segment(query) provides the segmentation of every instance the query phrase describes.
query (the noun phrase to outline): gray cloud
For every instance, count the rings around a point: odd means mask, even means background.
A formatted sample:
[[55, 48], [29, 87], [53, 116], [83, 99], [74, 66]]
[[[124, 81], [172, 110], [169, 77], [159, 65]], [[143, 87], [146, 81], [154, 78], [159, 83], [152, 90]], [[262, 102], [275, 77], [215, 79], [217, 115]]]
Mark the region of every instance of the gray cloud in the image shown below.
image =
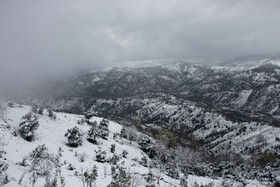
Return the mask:
[[276, 0], [259, 1], [255, 0], [244, 1], [240, 0], [193, 0], [189, 1], [179, 0], [143, 0], [139, 1], [123, 0], [110, 1], [106, 0], [85, 0], [81, 1], [71, 0], [50, 0], [46, 1], [30, 0], [0, 0], [0, 74], [1, 82], [14, 81], [14, 82], [29, 81], [35, 77], [44, 79], [59, 74], [71, 73], [75, 70], [91, 69], [125, 64], [129, 61], [136, 61], [156, 59], [189, 58], [219, 59], [228, 59], [234, 57], [253, 54], [276, 53], [280, 51], [280, 2]]

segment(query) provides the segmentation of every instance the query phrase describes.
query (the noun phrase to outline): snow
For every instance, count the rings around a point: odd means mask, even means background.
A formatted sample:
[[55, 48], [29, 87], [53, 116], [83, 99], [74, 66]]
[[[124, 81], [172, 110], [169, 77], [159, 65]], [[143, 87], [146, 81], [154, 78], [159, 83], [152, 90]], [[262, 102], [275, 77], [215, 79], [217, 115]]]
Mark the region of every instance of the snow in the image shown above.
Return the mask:
[[[88, 142], [84, 137], [84, 141], [83, 145], [76, 148], [71, 148], [66, 145], [67, 141], [64, 135], [67, 130], [76, 126], [86, 135], [86, 133], [90, 128], [87, 124], [79, 125], [78, 126], [77, 121], [82, 119], [84, 116], [64, 113], [54, 113], [58, 116], [56, 120], [51, 119], [46, 115], [38, 115], [40, 125], [37, 131], [35, 131], [35, 141], [31, 142], [27, 142], [19, 136], [13, 136], [12, 132], [17, 131], [19, 122], [22, 116], [29, 112], [32, 109], [28, 106], [23, 106], [21, 107], [9, 108], [6, 112], [4, 116], [10, 126], [10, 129], [1, 129], [0, 133], [1, 141], [1, 147], [6, 153], [4, 156], [9, 165], [8, 174], [12, 181], [4, 186], [11, 187], [19, 186], [18, 181], [24, 172], [27, 172], [22, 183], [22, 186], [30, 186], [29, 179], [31, 173], [28, 172], [28, 168], [16, 165], [20, 161], [39, 145], [45, 144], [50, 154], [57, 154], [59, 146], [63, 150], [62, 154], [61, 161], [68, 163], [62, 166], [62, 174], [65, 178], [66, 186], [82, 186], [82, 181], [76, 176], [74, 176], [74, 172], [66, 169], [67, 165], [70, 163], [76, 168], [78, 172], [89, 170], [95, 165], [98, 167], [98, 178], [96, 182], [96, 186], [107, 186], [111, 180], [110, 171], [111, 165], [107, 163], [100, 163], [95, 161], [95, 151], [99, 147], [107, 153], [107, 157], [111, 156], [110, 150], [111, 144], [116, 144], [116, 154], [121, 154], [123, 150], [127, 150], [128, 153], [127, 158], [122, 158], [120, 162], [124, 161], [123, 165], [131, 172], [139, 173], [136, 175], [144, 180], [141, 174], [148, 173], [148, 168], [144, 167], [132, 159], [140, 159], [144, 154], [135, 143], [130, 144], [128, 141], [115, 141], [113, 138], [113, 133], [119, 133], [123, 126], [111, 121], [109, 123], [109, 131], [110, 131], [108, 140], [103, 140], [99, 139], [100, 145], [94, 145]], [[172, 185], [178, 185], [179, 181], [163, 175], [164, 181], [172, 181]], [[41, 176], [34, 186], [43, 186], [45, 179]], [[80, 162], [78, 157], [83, 154], [87, 155], [84, 162]], [[94, 117], [90, 120], [99, 122], [103, 119], [98, 117]], [[107, 177], [104, 176], [104, 171], [105, 167], [107, 171]], [[161, 181], [163, 187], [166, 182]]]
[[[3, 155], [9, 165], [7, 173], [11, 181], [4, 186], [8, 187], [27, 186], [31, 186], [30, 181], [31, 172], [29, 172], [29, 168], [15, 164], [18, 163], [39, 145], [45, 144], [50, 154], [57, 155], [59, 147], [62, 149], [62, 156], [60, 159], [62, 163], [67, 163], [62, 165], [62, 175], [65, 179], [65, 187], [82, 186], [82, 180], [74, 172], [67, 169], [68, 164], [73, 165], [79, 173], [89, 170], [95, 165], [98, 167], [98, 177], [95, 185], [99, 187], [107, 186], [111, 180], [110, 172], [111, 166], [109, 163], [100, 163], [95, 160], [95, 151], [99, 147], [108, 154], [105, 155], [109, 157], [113, 155], [110, 151], [111, 144], [116, 144], [116, 154], [120, 155], [124, 149], [128, 152], [127, 158], [122, 158], [118, 163], [127, 168], [129, 172], [134, 173], [134, 176], [139, 178], [142, 182], [139, 187], [146, 185], [143, 175], [148, 173], [149, 169], [136, 162], [146, 154], [138, 148], [138, 144], [124, 139], [118, 138], [114, 139], [112, 134], [121, 132], [122, 125], [109, 120], [109, 135], [108, 140], [98, 139], [99, 145], [90, 144], [86, 139], [86, 134], [90, 127], [85, 123], [81, 125], [76, 124], [79, 120], [83, 119], [83, 115], [79, 115], [64, 113], [55, 113], [57, 117], [56, 120], [49, 118], [46, 111], [41, 115], [37, 115], [40, 125], [37, 131], [35, 131], [35, 141], [31, 142], [27, 142], [19, 136], [14, 136], [12, 132], [17, 132], [21, 117], [31, 110], [31, 106], [22, 106], [15, 104], [15, 108], [7, 107], [0, 122], [1, 125], [9, 125], [11, 128], [0, 128], [0, 136], [1, 140], [0, 149], [7, 152]], [[66, 146], [67, 140], [64, 136], [67, 130], [75, 126], [79, 128], [84, 136], [83, 145], [76, 148]], [[189, 174], [188, 181], [189, 187], [196, 182], [199, 184], [207, 184], [212, 182], [216, 186], [221, 186], [222, 178], [214, 179], [206, 177], [200, 177]], [[161, 176], [163, 180], [160, 180], [160, 186], [179, 186], [179, 180], [173, 179], [163, 174]], [[178, 106], [165, 104], [159, 106], [161, 110], [174, 111]], [[44, 186], [45, 181], [45, 177], [39, 177], [34, 186]], [[271, 132], [271, 128], [261, 129], [262, 134], [266, 136]], [[103, 119], [99, 117], [94, 117], [89, 121], [98, 123]], [[255, 181], [250, 181], [251, 186], [263, 186]], [[223, 116], [216, 116], [216, 118], [222, 125]], [[78, 158], [85, 154], [85, 161], [81, 162]], [[21, 186], [17, 183], [25, 172]], [[198, 108], [192, 107], [195, 113], [199, 113]], [[160, 103], [150, 103], [156, 107]], [[157, 173], [156, 169], [153, 167], [152, 172]], [[229, 125], [225, 120], [225, 124]]]
[[272, 63], [274, 65], [280, 66], [280, 60], [275, 60], [277, 61], [273, 61], [269, 62]]
[[239, 93], [239, 97], [232, 103], [238, 107], [240, 107], [244, 105], [247, 101], [249, 97], [253, 90], [252, 89], [250, 90], [243, 90]]

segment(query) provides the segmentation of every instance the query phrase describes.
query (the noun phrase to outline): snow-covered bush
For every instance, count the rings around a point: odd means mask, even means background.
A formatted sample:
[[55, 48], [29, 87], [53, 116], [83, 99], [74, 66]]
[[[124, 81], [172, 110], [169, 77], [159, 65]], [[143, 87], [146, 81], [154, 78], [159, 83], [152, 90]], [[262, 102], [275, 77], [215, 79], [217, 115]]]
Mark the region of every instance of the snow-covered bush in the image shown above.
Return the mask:
[[104, 139], [108, 139], [106, 138], [109, 134], [109, 128], [108, 130], [109, 121], [105, 119], [103, 119], [98, 126], [97, 129], [98, 136], [99, 136]]
[[102, 163], [106, 162], [106, 152], [101, 150], [100, 146], [96, 152], [95, 150], [96, 154], [96, 159], [94, 159], [98, 162], [101, 162]]
[[140, 149], [141, 149], [146, 153], [148, 154], [150, 158], [154, 158], [156, 154], [154, 148], [153, 150], [153, 145], [151, 140], [146, 136], [142, 136], [141, 138], [140, 136], [138, 143], [140, 147]]
[[128, 139], [127, 138], [128, 136], [126, 132], [126, 129], [123, 127], [120, 132], [120, 137]]
[[66, 135], [65, 133], [65, 137], [67, 137], [68, 141], [68, 145], [71, 147], [77, 147], [81, 145], [82, 145], [82, 135], [78, 127], [75, 126], [74, 128], [70, 129], [68, 129]]
[[148, 165], [148, 160], [144, 155], [139, 162], [142, 166], [147, 167]]
[[128, 153], [127, 150], [123, 150], [122, 152], [122, 156], [123, 158], [127, 158]]
[[88, 120], [92, 118], [95, 114], [94, 112], [86, 112], [84, 115], [85, 119]]
[[113, 155], [109, 160], [109, 161], [111, 164], [116, 165], [119, 160], [121, 159], [118, 155], [114, 154]]
[[169, 162], [171, 163], [167, 163], [164, 167], [166, 175], [167, 175], [173, 178], [178, 179], [179, 179], [180, 173], [179, 169], [176, 165], [175, 163]]
[[42, 144], [36, 147], [29, 155], [29, 157], [31, 162], [30, 169], [32, 172], [36, 172], [36, 174], [41, 175], [50, 175], [53, 169], [57, 163], [57, 159], [52, 155], [48, 153], [48, 150], [44, 143], [43, 145]]
[[152, 146], [151, 140], [146, 136], [142, 136], [142, 138], [141, 136], [138, 142], [139, 145], [141, 149], [145, 152], [147, 152], [151, 150]]
[[109, 183], [108, 187], [126, 187], [131, 186], [131, 177], [126, 171], [126, 169], [118, 166], [112, 166], [111, 169], [112, 180], [110, 184]]
[[22, 117], [22, 119], [19, 125], [19, 132], [24, 139], [28, 141], [32, 141], [34, 139], [34, 135], [35, 131], [39, 126], [38, 118], [37, 117], [34, 113], [30, 112], [29, 113]]
[[115, 152], [116, 144], [111, 144], [111, 148], [110, 149], [111, 153], [114, 153]]

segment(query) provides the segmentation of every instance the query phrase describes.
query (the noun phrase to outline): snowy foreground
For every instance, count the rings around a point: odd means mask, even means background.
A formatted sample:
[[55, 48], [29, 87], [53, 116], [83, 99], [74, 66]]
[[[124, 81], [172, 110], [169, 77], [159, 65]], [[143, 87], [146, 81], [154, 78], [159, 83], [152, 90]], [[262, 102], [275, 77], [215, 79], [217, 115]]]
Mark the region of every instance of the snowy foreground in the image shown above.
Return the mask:
[[[122, 157], [117, 163], [117, 165], [124, 167], [127, 173], [131, 176], [132, 186], [144, 186], [153, 184], [156, 186], [180, 186], [180, 180], [171, 178], [165, 175], [164, 172], [159, 172], [159, 169], [155, 168], [150, 169], [141, 165], [139, 161], [146, 154], [138, 147], [140, 146], [136, 143], [113, 135], [120, 132], [123, 126], [111, 121], [109, 123], [109, 135], [107, 139], [97, 138], [98, 145], [90, 143], [86, 138], [87, 133], [90, 128], [86, 123], [78, 124], [85, 116], [63, 113], [56, 113], [56, 119], [50, 118], [45, 109], [42, 116], [38, 114], [39, 126], [35, 133], [34, 141], [28, 142], [21, 137], [18, 132], [19, 126], [22, 116], [31, 111], [31, 106], [21, 106], [17, 104], [10, 106], [4, 103], [5, 107], [0, 117], [0, 150], [3, 154], [0, 160], [8, 164], [8, 168], [6, 172], [10, 183], [5, 184], [4, 187], [32, 186], [33, 173], [30, 169], [30, 162], [23, 166], [21, 164], [24, 158], [28, 158], [29, 154], [39, 145], [45, 144], [50, 154], [56, 156], [61, 149], [61, 156], [58, 161], [61, 163], [61, 171], [60, 178], [63, 178], [65, 186], [70, 187], [83, 187], [83, 178], [81, 174], [87, 171], [91, 171], [95, 164], [97, 167], [97, 179], [93, 184], [98, 187], [108, 186], [112, 180], [111, 171], [111, 164], [107, 162], [96, 162], [96, 151], [101, 148], [101, 150], [106, 152], [106, 158], [114, 156], [110, 149], [112, 144], [116, 144], [115, 155], [122, 155], [123, 149], [128, 152], [126, 158]], [[67, 145], [67, 138], [64, 136], [68, 129], [75, 127], [76, 126], [83, 132], [83, 144], [75, 149]], [[214, 179], [189, 175], [188, 178], [188, 186], [204, 185], [213, 186], [222, 186], [223, 179]], [[149, 172], [161, 177], [159, 185], [156, 181], [148, 183], [146, 179]], [[43, 187], [46, 181], [46, 176], [37, 176], [34, 186]], [[247, 181], [249, 186], [265, 186], [256, 181]], [[92, 117], [90, 121], [99, 123], [103, 119], [98, 117]], [[57, 186], [62, 186], [58, 178]], [[232, 186], [239, 186], [239, 183], [233, 183]], [[70, 169], [69, 164], [73, 167]]]

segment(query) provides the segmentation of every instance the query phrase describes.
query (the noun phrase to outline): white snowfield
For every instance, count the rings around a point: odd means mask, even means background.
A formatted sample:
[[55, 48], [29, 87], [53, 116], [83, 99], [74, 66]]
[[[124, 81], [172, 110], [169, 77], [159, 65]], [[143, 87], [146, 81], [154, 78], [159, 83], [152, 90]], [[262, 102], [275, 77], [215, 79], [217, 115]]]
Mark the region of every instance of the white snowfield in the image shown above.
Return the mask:
[[[64, 178], [66, 187], [83, 187], [81, 176], [76, 176], [75, 172], [81, 173], [92, 169], [95, 164], [98, 168], [98, 176], [94, 186], [100, 187], [107, 186], [111, 181], [111, 165], [108, 163], [102, 163], [95, 161], [96, 150], [100, 147], [105, 151], [107, 157], [113, 156], [110, 150], [111, 144], [116, 144], [116, 154], [121, 155], [123, 150], [127, 150], [128, 153], [127, 158], [122, 158], [117, 164], [127, 168], [127, 171], [132, 174], [133, 178], [139, 181], [135, 186], [146, 186], [147, 184], [143, 175], [148, 173], [149, 169], [139, 164], [136, 160], [140, 160], [145, 154], [139, 147], [137, 143], [126, 140], [118, 137], [114, 139], [112, 133], [119, 133], [122, 128], [121, 125], [111, 121], [109, 123], [109, 135], [108, 140], [98, 139], [99, 146], [86, 141], [86, 136], [87, 132], [91, 127], [85, 123], [81, 125], [77, 124], [78, 121], [84, 118], [84, 116], [64, 113], [56, 113], [57, 119], [51, 119], [44, 110], [43, 115], [37, 114], [40, 125], [35, 132], [35, 139], [32, 143], [25, 140], [18, 134], [19, 123], [22, 117], [31, 110], [31, 106], [21, 106], [15, 103], [13, 108], [7, 106], [0, 119], [0, 150], [6, 152], [0, 160], [10, 164], [7, 172], [10, 182], [4, 187], [32, 186], [30, 178], [32, 174], [29, 166], [24, 167], [17, 164], [26, 157], [39, 145], [45, 144], [51, 154], [58, 155], [58, 149], [62, 148], [62, 155], [59, 161], [62, 163], [61, 174]], [[67, 139], [64, 135], [68, 129], [72, 128], [76, 126], [84, 133], [82, 146], [75, 148], [67, 147]], [[188, 186], [193, 186], [196, 182], [199, 184], [207, 184], [211, 182], [216, 186], [221, 186], [222, 179], [213, 179], [205, 177], [188, 176]], [[175, 186], [179, 186], [180, 181], [169, 177], [161, 173], [160, 185], [155, 183], [156, 186], [164, 187]], [[45, 183], [45, 177], [40, 175], [33, 186], [42, 187]], [[249, 181], [248, 186], [263, 186], [256, 181]], [[99, 122], [103, 119], [98, 117], [94, 117], [90, 120]], [[75, 170], [66, 169], [69, 164], [76, 168]], [[84, 154], [85, 159], [82, 163], [79, 158]], [[158, 173], [157, 169], [152, 169], [152, 173]], [[237, 186], [240, 184], [236, 183], [232, 186]], [[13, 134], [17, 132], [17, 137]], [[59, 181], [57, 186], [60, 186]], [[18, 183], [22, 180], [21, 184]]]

